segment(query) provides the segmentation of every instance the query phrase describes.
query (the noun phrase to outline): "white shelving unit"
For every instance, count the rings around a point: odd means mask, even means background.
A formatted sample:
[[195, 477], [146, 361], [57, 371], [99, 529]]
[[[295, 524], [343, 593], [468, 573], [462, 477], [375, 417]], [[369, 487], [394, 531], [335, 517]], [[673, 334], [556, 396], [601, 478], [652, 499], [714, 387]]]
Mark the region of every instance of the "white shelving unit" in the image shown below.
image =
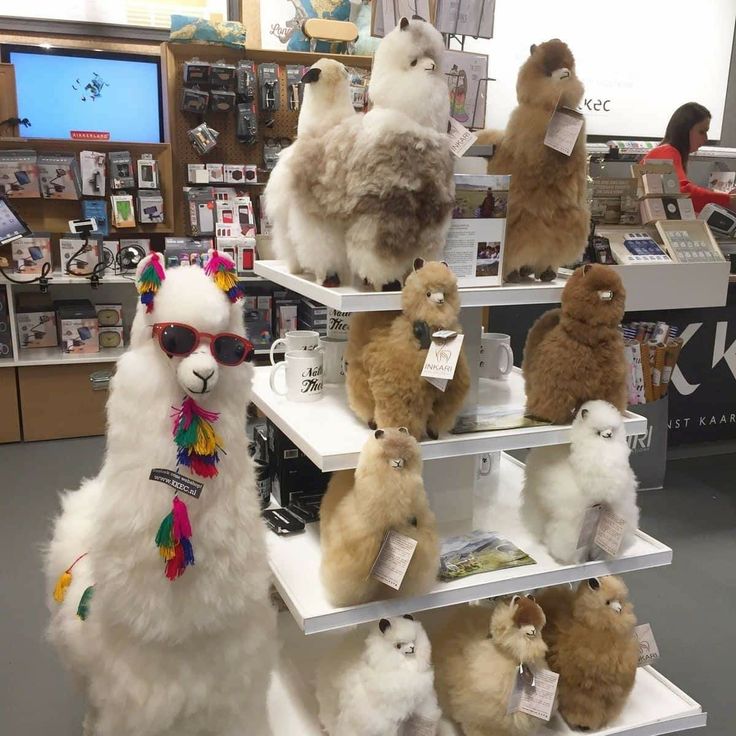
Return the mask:
[[[529, 533], [519, 518], [520, 489], [523, 477], [523, 466], [502, 451], [569, 442], [569, 427], [553, 425], [461, 435], [448, 434], [421, 444], [425, 465], [425, 486], [443, 536], [479, 527], [500, 532], [535, 559], [534, 564], [437, 584], [426, 594], [411, 598], [398, 597], [345, 608], [334, 608], [326, 598], [320, 579], [320, 550], [318, 524], [308, 524], [304, 534], [283, 538], [268, 534], [269, 561], [276, 586], [292, 615], [281, 614], [280, 627], [282, 646], [279, 668], [274, 676], [270, 696], [272, 723], [275, 735], [300, 734], [315, 736], [322, 733], [318, 720], [313, 681], [315, 662], [344, 628], [404, 613], [424, 611], [421, 618], [431, 632], [431, 620], [444, 615], [441, 609], [459, 603], [585, 579], [593, 576], [628, 572], [670, 564], [673, 550], [641, 531], [616, 559], [586, 562], [578, 565], [559, 565]], [[269, 386], [269, 367], [255, 369], [253, 401], [322, 471], [353, 469], [370, 430], [354, 417], [347, 405], [344, 386], [326, 385], [322, 400], [305, 404], [291, 402], [273, 393]], [[705, 725], [707, 717], [699, 705], [648, 666], [638, 670], [635, 688], [620, 718], [596, 735], [656, 736]], [[400, 293], [377, 293], [362, 289], [359, 285], [327, 289], [308, 277], [290, 274], [279, 261], [258, 261], [255, 273], [313, 300], [343, 311], [386, 311], [400, 308]], [[482, 306], [559, 303], [563, 280], [552, 283], [460, 290], [466, 354], [471, 368], [477, 366]], [[692, 307], [691, 293], [672, 293], [650, 268], [645, 274], [621, 269], [625, 284], [629, 281], [627, 304], [632, 309]], [[523, 375], [517, 370], [505, 381], [480, 380], [470, 399], [471, 405], [524, 407]], [[725, 273], [711, 274], [711, 294], [707, 306], [723, 305], [729, 276]], [[627, 434], [645, 433], [647, 420], [632, 413], [625, 418]], [[572, 733], [560, 719], [554, 719], [542, 733], [565, 735]], [[493, 470], [485, 476], [478, 473], [477, 455], [484, 455]]]

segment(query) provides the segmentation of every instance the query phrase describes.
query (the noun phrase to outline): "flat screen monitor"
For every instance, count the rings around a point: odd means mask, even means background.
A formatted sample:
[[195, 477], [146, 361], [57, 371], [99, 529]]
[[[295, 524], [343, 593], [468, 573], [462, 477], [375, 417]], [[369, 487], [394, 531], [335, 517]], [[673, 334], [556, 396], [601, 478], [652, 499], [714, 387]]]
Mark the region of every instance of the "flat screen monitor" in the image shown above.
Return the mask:
[[119, 141], [153, 143], [163, 141], [163, 126], [160, 65], [158, 57], [153, 56], [122, 54], [62, 48], [45, 49], [31, 46], [3, 45], [2, 60], [14, 64], [19, 117], [29, 119], [31, 126], [22, 128], [21, 133], [24, 137]]

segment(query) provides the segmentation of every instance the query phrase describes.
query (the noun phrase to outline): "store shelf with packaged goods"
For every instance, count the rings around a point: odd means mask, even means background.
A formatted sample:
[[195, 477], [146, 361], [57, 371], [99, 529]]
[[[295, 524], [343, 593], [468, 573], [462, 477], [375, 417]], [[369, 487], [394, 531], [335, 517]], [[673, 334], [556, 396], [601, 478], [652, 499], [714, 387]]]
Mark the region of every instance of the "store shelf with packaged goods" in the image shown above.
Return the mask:
[[[369, 428], [353, 415], [348, 406], [345, 388], [343, 384], [325, 384], [323, 398], [315, 402], [302, 403], [290, 401], [271, 390], [269, 381], [270, 367], [255, 368], [253, 387], [253, 402], [277, 426], [324, 472], [356, 467], [360, 451], [370, 432]], [[498, 430], [455, 435], [446, 433], [437, 440], [422, 442], [422, 454], [425, 461], [490, 452], [559, 444], [569, 442], [570, 426], [544, 425], [542, 426]], [[521, 414], [525, 403], [523, 377], [520, 371], [514, 370], [506, 381], [480, 379], [479, 406], [518, 408]], [[638, 435], [646, 432], [646, 419], [628, 412], [625, 421], [627, 435]]]
[[[53, 271], [47, 276], [50, 286], [56, 285], [79, 284], [91, 284], [90, 279], [83, 277], [66, 274], [59, 271]], [[135, 287], [135, 280], [133, 272], [127, 275], [108, 273], [104, 273], [99, 280], [99, 285], [116, 284], [129, 284]], [[33, 280], [36, 276], [29, 276], [27, 282], [23, 282], [24, 276], [21, 274], [11, 274], [13, 281], [11, 281], [0, 274], [0, 283], [9, 283], [13, 286], [34, 286], [38, 287], [38, 282]]]
[[[634, 541], [617, 559], [592, 561], [577, 565], [561, 565], [550, 556], [545, 547], [530, 534], [518, 516], [524, 467], [517, 461], [505, 455], [501, 457], [500, 480], [492, 491], [494, 498], [487, 511], [473, 519], [474, 526], [495, 531], [532, 557], [536, 564], [473, 575], [451, 582], [438, 582], [430, 593], [415, 597], [399, 597], [346, 608], [334, 608], [325, 596], [319, 573], [321, 555], [318, 524], [309, 524], [303, 533], [287, 538], [268, 533], [268, 554], [275, 585], [301, 629], [308, 635], [411, 612], [440, 608], [464, 602], [580, 580], [602, 575], [623, 573], [671, 564], [673, 550], [639, 530]], [[440, 534], [451, 535], [461, 530], [454, 526], [444, 529], [440, 524]]]
[[126, 348], [113, 348], [102, 350], [96, 353], [76, 354], [65, 354], [57, 347], [50, 348], [33, 348], [20, 349], [18, 358], [13, 361], [13, 365], [19, 367], [45, 365], [59, 365], [93, 363], [113, 363], [125, 353]]

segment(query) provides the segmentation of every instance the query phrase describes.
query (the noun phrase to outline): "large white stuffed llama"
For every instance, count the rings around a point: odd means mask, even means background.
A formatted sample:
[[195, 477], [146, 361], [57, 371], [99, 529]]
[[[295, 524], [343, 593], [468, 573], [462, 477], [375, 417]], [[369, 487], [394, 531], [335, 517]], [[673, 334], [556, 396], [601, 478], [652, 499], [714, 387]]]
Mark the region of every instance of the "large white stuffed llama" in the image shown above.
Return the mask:
[[[149, 255], [138, 269], [138, 283], [142, 302], [133, 321], [130, 348], [118, 361], [107, 406], [107, 450], [99, 476], [84, 482], [79, 490], [62, 493], [62, 513], [56, 520], [46, 560], [51, 619], [48, 635], [67, 666], [80, 677], [90, 702], [84, 724], [84, 736], [257, 736], [270, 733], [265, 705], [275, 647], [275, 614], [268, 600], [269, 575], [253, 471], [244, 433], [245, 409], [250, 395], [251, 369], [244, 361], [252, 348], [244, 337], [241, 307], [237, 306], [233, 263], [214, 253], [206, 271], [196, 267], [163, 270], [160, 254]], [[149, 479], [152, 470], [177, 471], [186, 481], [204, 484], [198, 499], [180, 487]]]

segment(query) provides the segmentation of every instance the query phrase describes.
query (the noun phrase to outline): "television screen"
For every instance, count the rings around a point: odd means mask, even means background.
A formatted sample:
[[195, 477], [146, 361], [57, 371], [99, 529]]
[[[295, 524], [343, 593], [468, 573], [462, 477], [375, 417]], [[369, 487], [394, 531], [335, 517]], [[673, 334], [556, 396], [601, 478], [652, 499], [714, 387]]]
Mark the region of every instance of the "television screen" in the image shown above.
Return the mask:
[[153, 57], [62, 49], [46, 50], [34, 47], [3, 46], [3, 58], [15, 66], [19, 118], [28, 118], [32, 126], [21, 129], [25, 137], [121, 141], [150, 143], [163, 141], [159, 58]]

